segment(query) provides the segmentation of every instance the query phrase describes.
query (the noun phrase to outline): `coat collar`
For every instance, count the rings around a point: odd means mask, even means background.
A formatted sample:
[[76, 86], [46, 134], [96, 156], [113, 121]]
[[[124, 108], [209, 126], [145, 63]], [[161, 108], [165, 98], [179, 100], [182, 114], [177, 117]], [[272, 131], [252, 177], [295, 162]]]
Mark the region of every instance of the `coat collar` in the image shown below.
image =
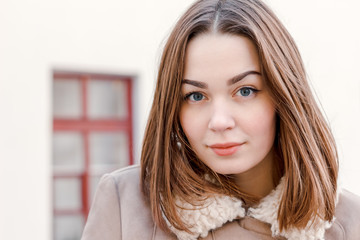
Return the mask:
[[220, 227], [227, 222], [231, 222], [237, 218], [242, 218], [246, 216], [251, 217], [271, 225], [271, 231], [273, 236], [281, 236], [286, 238], [289, 240], [303, 240], [310, 239], [319, 240], [324, 239], [325, 230], [331, 227], [332, 222], [323, 221], [320, 217], [314, 217], [313, 225], [311, 220], [304, 229], [291, 228], [284, 231], [280, 231], [277, 219], [279, 205], [282, 194], [284, 183], [284, 179], [282, 178], [279, 184], [269, 195], [262, 199], [256, 207], [245, 210], [243, 202], [237, 198], [221, 195], [216, 195], [209, 198], [200, 206], [194, 206], [180, 199], [176, 199], [176, 203], [178, 207], [178, 214], [182, 217], [183, 221], [187, 223], [191, 226], [189, 229], [192, 233], [192, 234], [176, 229], [168, 222], [168, 225], [171, 231], [181, 240], [195, 240], [200, 237], [204, 238], [208, 235], [209, 231]]

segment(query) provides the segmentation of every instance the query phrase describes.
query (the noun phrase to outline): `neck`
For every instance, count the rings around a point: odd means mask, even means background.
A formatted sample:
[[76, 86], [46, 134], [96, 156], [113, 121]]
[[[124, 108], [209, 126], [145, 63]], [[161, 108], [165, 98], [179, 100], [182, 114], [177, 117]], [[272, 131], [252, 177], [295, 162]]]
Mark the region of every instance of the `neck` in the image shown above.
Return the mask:
[[274, 181], [274, 159], [275, 155], [272, 149], [265, 158], [261, 162], [251, 169], [246, 172], [239, 174], [235, 175], [236, 179], [236, 183], [242, 191], [257, 197], [262, 198], [266, 196], [275, 188], [276, 184]]

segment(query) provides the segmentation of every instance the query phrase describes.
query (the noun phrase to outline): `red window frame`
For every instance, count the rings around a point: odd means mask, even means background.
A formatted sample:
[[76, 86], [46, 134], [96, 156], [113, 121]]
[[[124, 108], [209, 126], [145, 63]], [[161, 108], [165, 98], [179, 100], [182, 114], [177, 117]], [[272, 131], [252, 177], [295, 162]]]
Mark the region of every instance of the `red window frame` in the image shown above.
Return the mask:
[[[81, 214], [86, 222], [90, 207], [90, 166], [89, 143], [89, 133], [93, 131], [117, 132], [119, 131], [126, 132], [129, 140], [128, 147], [129, 147], [128, 152], [129, 154], [128, 165], [132, 165], [134, 163], [133, 156], [133, 139], [132, 96], [132, 92], [134, 77], [130, 76], [120, 75], [75, 72], [59, 71], [55, 71], [53, 74], [53, 81], [71, 79], [80, 81], [81, 85], [82, 116], [78, 119], [71, 119], [53, 118], [53, 132], [62, 131], [71, 131], [81, 133], [84, 141], [83, 151], [84, 155], [84, 171], [79, 174], [66, 174], [53, 172], [54, 183], [56, 178], [80, 178], [81, 184], [81, 196], [82, 208], [77, 210], [61, 210], [55, 209], [55, 191], [53, 192], [54, 206], [53, 215], [77, 215]], [[88, 101], [88, 83], [90, 79], [96, 79], [100, 81], [105, 80], [118, 80], [124, 82], [126, 85], [127, 99], [127, 111], [126, 118], [122, 119], [102, 119], [96, 120], [88, 118]]]

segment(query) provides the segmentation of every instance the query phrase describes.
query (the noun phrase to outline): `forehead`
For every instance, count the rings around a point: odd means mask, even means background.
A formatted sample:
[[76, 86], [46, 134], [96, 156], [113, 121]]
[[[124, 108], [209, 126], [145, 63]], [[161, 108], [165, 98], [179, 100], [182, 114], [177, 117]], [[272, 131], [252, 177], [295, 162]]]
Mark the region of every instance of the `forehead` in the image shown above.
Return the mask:
[[207, 33], [194, 37], [189, 43], [186, 49], [184, 78], [203, 80], [212, 77], [230, 78], [240, 73], [251, 70], [258, 71], [260, 72], [260, 63], [256, 47], [252, 41], [246, 37], [238, 35], [234, 35], [217, 33]]

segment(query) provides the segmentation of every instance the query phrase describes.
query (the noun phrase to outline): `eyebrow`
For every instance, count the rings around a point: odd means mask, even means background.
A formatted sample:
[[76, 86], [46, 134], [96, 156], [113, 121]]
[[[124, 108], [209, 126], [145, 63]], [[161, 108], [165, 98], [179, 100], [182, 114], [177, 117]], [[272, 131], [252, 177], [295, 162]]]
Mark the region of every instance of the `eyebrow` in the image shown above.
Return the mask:
[[251, 70], [252, 71], [247, 71], [243, 73], [237, 75], [228, 80], [227, 83], [228, 85], [232, 85], [240, 81], [247, 76], [252, 74], [256, 75], [260, 75], [261, 77], [261, 73], [257, 71]]
[[[227, 85], [232, 85], [240, 81], [247, 76], [253, 74], [262, 76], [261, 75], [261, 73], [257, 71], [251, 70], [237, 75], [233, 77], [227, 81]], [[196, 81], [187, 79], [183, 79], [182, 82], [182, 84], [187, 84], [192, 85], [196, 87], [205, 89], [208, 88], [208, 84], [200, 81]]]

